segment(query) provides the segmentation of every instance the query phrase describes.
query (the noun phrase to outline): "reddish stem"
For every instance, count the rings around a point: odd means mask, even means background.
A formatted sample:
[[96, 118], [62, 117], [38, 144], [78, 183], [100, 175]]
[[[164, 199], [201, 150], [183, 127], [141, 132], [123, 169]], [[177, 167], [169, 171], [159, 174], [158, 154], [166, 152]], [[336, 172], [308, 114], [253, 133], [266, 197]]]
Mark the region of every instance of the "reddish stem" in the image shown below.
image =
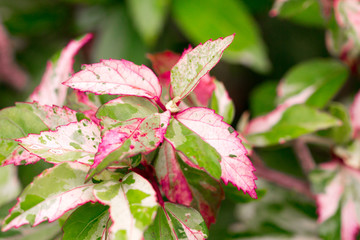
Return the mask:
[[162, 110], [165, 111], [167, 110], [165, 106], [161, 101], [160, 98], [156, 97], [154, 99], [155, 101]]
[[140, 168], [136, 168], [130, 169], [133, 171], [137, 173], [142, 176], [150, 182], [152, 186], [156, 193], [159, 204], [163, 207], [164, 207], [164, 201], [157, 182], [154, 176], [154, 171], [152, 167], [148, 165], [145, 165], [145, 170], [139, 169]]
[[294, 141], [294, 146], [293, 144], [294, 150], [302, 167], [302, 168], [306, 175], [307, 174], [313, 169], [314, 169], [316, 165], [314, 160], [313, 159], [310, 151], [305, 142], [301, 139], [298, 139]]

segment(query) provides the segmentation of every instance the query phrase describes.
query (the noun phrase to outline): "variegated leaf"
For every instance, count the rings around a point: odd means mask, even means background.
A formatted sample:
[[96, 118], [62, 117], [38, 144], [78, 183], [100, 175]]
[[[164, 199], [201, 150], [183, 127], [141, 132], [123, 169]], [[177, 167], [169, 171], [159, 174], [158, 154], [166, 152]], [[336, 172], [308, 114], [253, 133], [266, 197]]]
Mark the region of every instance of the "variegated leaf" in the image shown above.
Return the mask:
[[221, 178], [226, 185], [230, 181], [239, 189], [241, 188], [245, 193], [249, 193], [251, 197], [255, 198], [257, 197], [255, 189], [256, 189], [255, 180], [257, 179], [253, 173], [255, 170], [251, 162], [246, 156], [247, 152], [242, 144], [237, 132], [229, 125], [222, 121], [222, 117], [214, 113], [214, 111], [206, 108], [190, 108], [178, 113], [175, 117], [177, 120], [199, 136], [204, 141], [213, 147], [221, 155]]
[[223, 121], [229, 124], [231, 124], [235, 115], [235, 107], [233, 102], [225, 88], [224, 84], [221, 82], [216, 80], [214, 81], [215, 85], [215, 88], [213, 93], [212, 94], [210, 105], [210, 108], [215, 110], [215, 113], [221, 116], [223, 116]]
[[149, 228], [146, 232], [144, 238], [146, 240], [177, 240], [181, 239], [196, 240], [205, 240], [208, 236], [208, 231], [204, 220], [199, 212], [192, 208], [187, 207], [180, 205], [175, 204], [168, 202], [166, 202], [163, 207], [159, 209], [156, 217], [153, 224]]
[[0, 164], [6, 165], [11, 164], [16, 164], [14, 165], [34, 163], [40, 159], [40, 158], [30, 154], [21, 147], [15, 140], [17, 138], [26, 137], [29, 133], [33, 133], [37, 134], [50, 129], [54, 129], [58, 126], [67, 124], [71, 122], [77, 121], [76, 112], [65, 107], [61, 108], [56, 106], [41, 105], [36, 102], [31, 103], [17, 103], [15, 107], [6, 108], [0, 111]]
[[141, 176], [133, 172], [131, 172], [124, 177], [121, 182], [117, 181], [105, 181], [97, 185], [94, 189], [94, 194], [97, 200], [110, 207], [110, 216], [113, 223], [110, 228], [110, 239], [118, 239], [139, 240], [143, 238], [143, 234], [147, 227], [152, 223], [155, 216], [158, 205], [155, 192], [150, 183]]
[[158, 109], [156, 105], [148, 99], [144, 98], [129, 96], [120, 97], [113, 100], [101, 106], [97, 112], [96, 116], [100, 119], [110, 118], [119, 121], [125, 121], [136, 118], [145, 118], [150, 115], [158, 112]]
[[165, 112], [160, 114], [156, 113], [147, 117], [148, 118], [130, 120], [126, 122], [120, 123], [118, 127], [105, 131], [102, 138], [102, 141], [99, 146], [97, 155], [95, 156], [95, 160], [90, 173], [89, 174], [88, 179], [104, 169], [110, 164], [117, 161], [120, 166], [126, 167], [132, 166], [129, 157], [134, 156], [140, 153], [145, 153], [150, 152], [157, 148], [162, 141], [167, 127], [169, 123], [170, 115], [170, 111]]
[[208, 41], [201, 45], [199, 45], [195, 48], [189, 51], [185, 52], [177, 63], [171, 70], [171, 83], [173, 94], [173, 98], [176, 98], [174, 102], [177, 102], [184, 98], [196, 87], [199, 82], [200, 78], [210, 71], [217, 63], [220, 59], [224, 51], [230, 44], [234, 40], [234, 35], [231, 35], [223, 39], [221, 38], [214, 41]]
[[7, 203], [13, 200], [17, 197], [20, 192], [21, 189], [20, 182], [17, 175], [17, 168], [13, 166], [5, 166], [0, 168], [0, 206], [2, 206]]
[[95, 199], [92, 192], [93, 184], [84, 184], [85, 176], [89, 169], [89, 167], [79, 163], [63, 163], [50, 169], [46, 170], [33, 181], [23, 192], [18, 199], [18, 203], [11, 210], [9, 216], [5, 219], [2, 230], [6, 231], [13, 227], [17, 228], [25, 224], [29, 224], [35, 226], [46, 220], [50, 222], [54, 221], [70, 210], [89, 201], [95, 201]]
[[157, 77], [150, 69], [143, 65], [139, 66], [131, 62], [124, 60], [117, 60], [112, 59], [108, 60], [101, 60], [101, 62], [90, 65], [83, 65], [83, 70], [75, 74], [63, 84], [72, 88], [97, 94], [114, 94], [140, 96], [151, 98], [159, 98], [161, 94], [161, 88]]
[[62, 106], [65, 100], [67, 92], [67, 87], [61, 84], [70, 77], [73, 72], [74, 57], [82, 46], [86, 44], [92, 37], [90, 33], [78, 40], [72, 40], [60, 53], [55, 55], [52, 60], [47, 63], [47, 67], [40, 84], [31, 95], [29, 99], [37, 101], [41, 104], [44, 104]]
[[93, 165], [95, 153], [98, 151], [98, 146], [101, 140], [99, 127], [94, 123], [87, 120], [81, 120], [83, 121], [70, 123], [67, 125], [58, 127], [55, 131], [45, 131], [40, 134], [30, 134], [24, 138], [17, 139], [21, 144], [25, 148], [30, 152], [42, 158], [51, 163], [74, 162], [74, 161], [89, 165]]
[[350, 112], [351, 122], [353, 130], [353, 137], [356, 138], [360, 136], [360, 90], [356, 95], [353, 104], [351, 105]]
[[198, 166], [197, 167], [205, 170], [211, 175], [215, 178], [219, 179], [221, 175], [220, 156], [216, 149], [208, 143], [192, 130], [187, 127], [175, 118], [172, 118], [166, 132], [165, 136], [166, 140], [170, 142], [176, 150], [182, 153], [189, 159], [189, 163], [194, 167]]
[[360, 28], [359, 24], [360, 18], [360, 5], [359, 1], [355, 0], [336, 0], [338, 1], [334, 1], [334, 10], [336, 19], [338, 24], [343, 28], [344, 28], [349, 39], [355, 43], [357, 49], [358, 48], [360, 47]]

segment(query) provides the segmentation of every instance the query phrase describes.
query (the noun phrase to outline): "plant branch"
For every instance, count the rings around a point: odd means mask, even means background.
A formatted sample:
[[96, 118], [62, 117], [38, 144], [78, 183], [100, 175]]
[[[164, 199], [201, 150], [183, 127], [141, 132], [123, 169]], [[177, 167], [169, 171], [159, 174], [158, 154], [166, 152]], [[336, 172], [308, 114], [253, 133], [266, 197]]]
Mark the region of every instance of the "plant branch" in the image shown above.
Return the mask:
[[308, 147], [304, 141], [305, 140], [299, 139], [295, 139], [293, 147], [295, 152], [301, 165], [303, 170], [306, 175], [313, 169], [314, 169], [316, 165], [314, 160]]
[[276, 184], [280, 186], [288, 189], [293, 190], [301, 194], [303, 194], [312, 199], [314, 199], [314, 196], [310, 189], [310, 188], [309, 184], [303, 181], [278, 171], [270, 169], [264, 165], [264, 164], [260, 157], [254, 152], [253, 152], [251, 156], [252, 161], [256, 169], [256, 172], [255, 172], [257, 176], [263, 178], [268, 181]]
[[165, 106], [161, 101], [160, 98], [156, 97], [154, 99], [155, 101], [162, 110], [165, 111], [167, 110]]

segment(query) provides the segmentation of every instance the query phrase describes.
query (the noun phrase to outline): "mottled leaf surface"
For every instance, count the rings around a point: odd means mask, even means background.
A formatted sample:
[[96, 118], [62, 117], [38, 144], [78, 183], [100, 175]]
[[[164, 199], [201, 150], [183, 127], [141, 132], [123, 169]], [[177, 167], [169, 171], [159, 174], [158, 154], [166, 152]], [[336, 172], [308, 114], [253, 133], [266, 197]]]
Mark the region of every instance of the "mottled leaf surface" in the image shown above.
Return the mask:
[[220, 156], [216, 149], [204, 140], [192, 130], [187, 127], [176, 119], [172, 118], [170, 122], [169, 126], [166, 132], [165, 137], [174, 147], [178, 151], [182, 152], [194, 165], [206, 170], [209, 174], [218, 179], [220, 178], [221, 174], [220, 160]]
[[[359, 170], [349, 168], [336, 162], [329, 162], [331, 163], [322, 164], [319, 169], [315, 171], [310, 175], [315, 189], [318, 191], [316, 197], [318, 208], [318, 221], [323, 224], [320, 227], [320, 234], [323, 238], [332, 239], [338, 238], [345, 239], [356, 239], [357, 232], [360, 227], [360, 216], [358, 210], [360, 206], [360, 189], [359, 184], [360, 178], [360, 174]], [[339, 230], [333, 226], [340, 226]]]
[[99, 146], [92, 169], [91, 173], [89, 174], [89, 178], [101, 171], [114, 161], [118, 161], [119, 165], [124, 167], [131, 166], [131, 162], [128, 161], [130, 156], [134, 156], [140, 153], [152, 152], [163, 140], [164, 135], [170, 119], [170, 112], [167, 111], [161, 114], [157, 113], [149, 116], [143, 119], [135, 119], [124, 122], [117, 127], [104, 132], [102, 139], [102, 141]]
[[105, 240], [106, 238], [106, 231], [109, 220], [109, 214], [108, 207], [98, 203], [86, 203], [85, 205], [81, 206], [75, 211], [74, 211], [66, 221], [63, 227], [64, 234], [62, 239], [65, 240], [90, 240], [88, 239]]
[[306, 105], [294, 105], [294, 106], [287, 108], [283, 113], [280, 120], [270, 128], [271, 129], [263, 132], [251, 134], [246, 136], [247, 140], [252, 144], [256, 146], [266, 146], [285, 143], [285, 142], [298, 137], [302, 135], [314, 132], [332, 127], [341, 125], [341, 122], [336, 118], [328, 114]]
[[40, 84], [31, 95], [30, 98], [32, 100], [37, 101], [41, 104], [44, 104], [62, 106], [64, 103], [67, 93], [67, 87], [61, 84], [70, 77], [73, 72], [74, 57], [82, 46], [86, 44], [92, 37], [90, 33], [78, 40], [73, 40], [59, 53], [54, 56], [52, 60], [47, 63], [46, 70], [43, 76]]
[[38, 161], [40, 158], [30, 154], [21, 147], [14, 139], [25, 137], [31, 133], [39, 134], [41, 131], [45, 131], [50, 129], [54, 129], [58, 126], [67, 124], [71, 122], [77, 121], [76, 116], [76, 112], [65, 107], [61, 108], [56, 106], [41, 105], [36, 102], [31, 103], [18, 103], [13, 107], [6, 108], [0, 111], [0, 163], [5, 165], [12, 164], [17, 165], [27, 163], [32, 163]]
[[215, 110], [215, 113], [223, 117], [223, 121], [229, 124], [231, 124], [235, 115], [235, 107], [233, 102], [225, 88], [224, 84], [222, 82], [215, 80], [215, 88], [213, 93], [212, 94], [210, 105], [209, 107], [214, 110]]
[[35, 226], [46, 220], [50, 222], [54, 221], [70, 210], [89, 201], [95, 201], [94, 197], [92, 193], [93, 184], [84, 184], [85, 177], [89, 169], [89, 167], [79, 163], [62, 163], [50, 169], [45, 170], [42, 174], [35, 178], [32, 184], [28, 185], [18, 199], [18, 203], [11, 210], [10, 215], [5, 219], [2, 230], [6, 231], [13, 227], [17, 228], [25, 224], [29, 224]]
[[141, 176], [133, 172], [131, 172], [124, 177], [121, 182], [117, 181], [105, 181], [95, 186], [94, 192], [96, 199], [102, 203], [109, 206], [111, 219], [113, 223], [110, 228], [110, 239], [119, 239], [138, 240], [142, 239], [144, 231], [153, 222], [158, 206], [155, 192], [149, 182]]
[[101, 62], [89, 65], [83, 65], [83, 70], [75, 74], [68, 80], [64, 83], [65, 85], [78, 90], [90, 92], [97, 94], [110, 94], [131, 95], [152, 98], [160, 97], [161, 93], [161, 88], [157, 77], [150, 69], [143, 65], [139, 66], [131, 62], [124, 60], [117, 60], [112, 59], [108, 60], [101, 60]]
[[42, 158], [46, 161], [52, 163], [58, 163], [70, 161], [74, 163], [74, 161], [89, 165], [93, 165], [95, 154], [98, 149], [99, 144], [101, 140], [99, 127], [94, 123], [87, 120], [81, 120], [83, 121], [70, 123], [67, 125], [58, 127], [55, 131], [44, 131], [39, 134], [30, 134], [24, 138], [17, 139], [21, 144], [25, 148], [30, 152]]
[[222, 117], [214, 113], [214, 111], [206, 108], [190, 108], [178, 113], [175, 117], [176, 119], [194, 132], [215, 149], [221, 155], [221, 178], [226, 185], [229, 181], [231, 182], [240, 189], [241, 188], [245, 193], [249, 193], [251, 197], [256, 198], [256, 191], [255, 193], [256, 186], [254, 181], [256, 178], [253, 172], [255, 169], [250, 160], [246, 157], [247, 152], [242, 144], [237, 132], [229, 125], [222, 121]]
[[176, 240], [181, 239], [198, 240], [202, 240], [208, 238], [208, 231], [204, 220], [199, 212], [192, 208], [187, 207], [168, 202], [166, 202], [162, 208], [159, 208], [158, 212], [153, 224], [149, 228], [146, 232], [144, 238], [146, 240]]
[[198, 45], [197, 47], [184, 53], [176, 64], [171, 70], [171, 83], [173, 94], [173, 98], [177, 98], [177, 101], [179, 101], [188, 95], [196, 86], [199, 82], [200, 78], [210, 71], [219, 61], [224, 51], [230, 44], [235, 37], [231, 35], [223, 39], [221, 38], [214, 41], [209, 40], [203, 44]]

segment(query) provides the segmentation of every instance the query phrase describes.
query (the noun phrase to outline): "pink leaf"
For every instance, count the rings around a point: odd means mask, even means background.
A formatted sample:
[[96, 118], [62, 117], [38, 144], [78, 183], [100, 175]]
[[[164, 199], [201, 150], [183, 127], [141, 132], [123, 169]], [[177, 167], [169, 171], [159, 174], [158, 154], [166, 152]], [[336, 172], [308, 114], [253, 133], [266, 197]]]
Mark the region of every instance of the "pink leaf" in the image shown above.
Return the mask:
[[69, 78], [73, 72], [74, 57], [82, 46], [86, 44], [92, 37], [92, 34], [88, 34], [79, 40], [73, 40], [62, 50], [59, 58], [55, 61], [48, 61], [46, 69], [40, 84], [34, 91], [31, 95], [29, 99], [37, 101], [41, 104], [55, 105], [62, 106], [65, 100], [67, 92], [67, 87], [61, 84], [61, 83]]
[[193, 199], [190, 188], [189, 187], [177, 161], [175, 150], [169, 142], [165, 140], [162, 145], [159, 151], [158, 157], [155, 163], [155, 168], [157, 177], [160, 184], [167, 198], [172, 202], [174, 202], [188, 206], [190, 206]]
[[142, 153], [147, 153], [152, 151], [157, 148], [162, 141], [171, 116], [169, 111], [160, 114], [156, 113], [144, 119], [139, 118], [130, 120], [126, 122], [122, 122], [121, 126], [109, 130], [104, 133], [93, 165], [92, 166], [93, 171], [89, 174], [88, 179], [104, 169], [112, 162], [117, 161], [119, 165], [124, 167], [131, 166], [131, 163], [125, 162], [127, 158]]
[[350, 114], [353, 131], [353, 138], [355, 138], [359, 137], [360, 131], [360, 90], [356, 95], [353, 103], [351, 106], [350, 110]]
[[214, 113], [214, 111], [206, 108], [198, 108], [194, 107], [185, 110], [179, 113], [175, 117], [176, 119], [201, 137], [206, 142], [216, 149], [221, 156], [221, 168], [222, 172], [221, 177], [226, 185], [230, 180], [239, 190], [241, 188], [245, 193], [249, 193], [250, 197], [257, 198], [256, 191], [255, 192], [256, 186], [254, 180], [258, 179], [252, 174], [255, 169], [246, 155], [247, 154], [246, 150], [238, 137], [238, 133], [229, 125], [222, 121], [222, 117]]
[[92, 92], [96, 94], [112, 94], [131, 95], [152, 98], [159, 98], [161, 94], [161, 87], [157, 77], [150, 69], [143, 65], [139, 66], [131, 62], [124, 60], [115, 60], [112, 59], [108, 60], [103, 60], [99, 63], [83, 66], [85, 69], [75, 74], [68, 80], [64, 84], [75, 89]]
[[360, 41], [360, 2], [357, 0], [334, 0], [334, 8], [335, 16], [337, 21], [340, 26], [347, 30], [348, 35], [359, 47]]
[[171, 51], [164, 51], [164, 52], [153, 54], [149, 54], [147, 55], [148, 59], [152, 62], [152, 66], [155, 72], [159, 77], [160, 82], [162, 86], [167, 87], [170, 83], [170, 71], [173, 66], [177, 63], [181, 56], [178, 54]]

